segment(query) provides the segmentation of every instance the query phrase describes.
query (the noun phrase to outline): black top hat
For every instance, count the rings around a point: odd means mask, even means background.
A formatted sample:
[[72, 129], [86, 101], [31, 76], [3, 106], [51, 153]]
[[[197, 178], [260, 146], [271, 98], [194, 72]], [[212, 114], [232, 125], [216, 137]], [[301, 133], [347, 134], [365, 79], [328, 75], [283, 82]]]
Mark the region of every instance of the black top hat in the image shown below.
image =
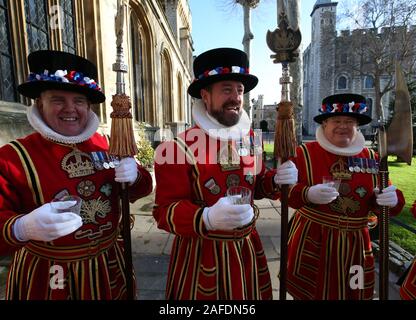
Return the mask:
[[79, 92], [87, 96], [91, 103], [100, 103], [105, 101], [105, 96], [101, 89], [95, 81], [97, 77], [97, 68], [92, 62], [82, 57], [67, 52], [48, 50], [41, 50], [29, 53], [28, 60], [30, 72], [27, 82], [23, 83], [18, 86], [18, 91], [25, 96], [33, 99], [38, 98], [43, 91], [48, 90], [63, 90]]
[[329, 96], [323, 99], [321, 108], [319, 110], [320, 114], [314, 117], [314, 121], [320, 124], [325, 120], [331, 117], [336, 116], [349, 116], [354, 118], [358, 120], [359, 125], [363, 125], [367, 124], [371, 122], [371, 117], [365, 114], [367, 111], [366, 99], [362, 95], [347, 93], [349, 94], [338, 94]]
[[258, 79], [256, 76], [249, 74], [249, 62], [246, 54], [240, 50], [232, 48], [217, 48], [205, 52], [201, 54], [194, 60], [193, 67], [195, 79], [188, 88], [188, 92], [192, 97], [200, 99], [201, 98], [200, 91], [203, 88], [215, 82], [227, 80], [231, 80], [240, 81], [244, 86], [244, 92], [246, 93], [253, 89], [258, 84]]

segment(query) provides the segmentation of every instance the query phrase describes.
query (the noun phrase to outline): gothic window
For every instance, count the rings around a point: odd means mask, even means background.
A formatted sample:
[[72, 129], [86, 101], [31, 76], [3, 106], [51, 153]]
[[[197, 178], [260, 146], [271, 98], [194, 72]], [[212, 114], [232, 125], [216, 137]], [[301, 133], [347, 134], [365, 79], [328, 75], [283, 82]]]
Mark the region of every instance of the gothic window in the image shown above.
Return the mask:
[[63, 47], [63, 51], [72, 53], [76, 53], [76, 48], [75, 37], [74, 26], [75, 26], [73, 9], [74, 7], [73, 0], [61, 0], [61, 4], [63, 17], [62, 16], [63, 22], [62, 37]]
[[173, 116], [173, 112], [171, 95], [172, 89], [172, 64], [167, 50], [163, 50], [161, 57], [162, 66], [161, 70], [162, 72], [161, 76], [162, 82], [162, 104], [164, 112], [163, 117], [164, 123], [172, 122], [174, 121]]
[[337, 89], [342, 90], [348, 89], [347, 88], [347, 78], [345, 76], [341, 76], [338, 78], [337, 85]]
[[340, 56], [340, 63], [342, 64], [346, 64], [348, 61], [348, 55], [346, 53], [342, 53]]
[[47, 18], [47, 0], [40, 0], [36, 1], [32, 0], [25, 0], [25, 10], [27, 31], [29, 52], [45, 49], [49, 49], [48, 19]]
[[145, 112], [144, 78], [143, 74], [144, 66], [144, 62], [143, 43], [141, 35], [137, 29], [136, 24], [137, 22], [132, 19], [131, 24], [131, 30], [132, 40], [131, 51], [133, 70], [133, 82], [132, 86], [133, 90], [133, 99], [134, 119], [137, 121], [144, 122], [146, 121]]
[[183, 86], [182, 79], [180, 74], [177, 75], [178, 91], [178, 104], [179, 120], [182, 121], [185, 119], [184, 115], [183, 96]]
[[366, 76], [364, 80], [364, 88], [366, 89], [370, 89], [374, 88], [374, 77], [372, 76]]
[[0, 100], [11, 101], [16, 101], [16, 94], [14, 70], [11, 47], [10, 46], [11, 43], [10, 38], [8, 18], [7, 7], [7, 0], [0, 0]]

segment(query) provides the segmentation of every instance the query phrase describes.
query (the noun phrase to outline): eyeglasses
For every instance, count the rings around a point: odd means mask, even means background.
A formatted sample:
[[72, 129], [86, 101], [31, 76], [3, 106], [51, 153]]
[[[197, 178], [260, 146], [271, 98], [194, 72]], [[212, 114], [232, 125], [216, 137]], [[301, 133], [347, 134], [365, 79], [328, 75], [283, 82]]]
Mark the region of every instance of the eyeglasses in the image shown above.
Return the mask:
[[337, 127], [344, 126], [344, 125], [348, 127], [353, 127], [358, 125], [357, 121], [353, 120], [327, 120], [328, 123], [332, 124], [332, 125]]

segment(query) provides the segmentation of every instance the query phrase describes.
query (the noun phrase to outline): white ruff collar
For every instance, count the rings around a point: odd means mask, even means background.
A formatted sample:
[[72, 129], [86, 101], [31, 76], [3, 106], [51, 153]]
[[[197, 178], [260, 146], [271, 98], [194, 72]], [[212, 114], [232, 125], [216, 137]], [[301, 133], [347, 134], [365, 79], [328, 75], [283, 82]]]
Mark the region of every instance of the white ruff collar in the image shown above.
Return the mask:
[[89, 110], [89, 117], [86, 128], [84, 130], [80, 135], [74, 136], [65, 136], [58, 133], [51, 129], [43, 120], [36, 105], [32, 105], [32, 106], [28, 108], [27, 115], [28, 120], [32, 127], [38, 132], [45, 138], [57, 142], [67, 144], [74, 144], [83, 142], [87, 140], [97, 131], [99, 124], [99, 119], [93, 111]]
[[331, 153], [342, 156], [353, 156], [359, 153], [363, 150], [365, 143], [365, 139], [363, 135], [360, 131], [357, 131], [357, 135], [351, 145], [345, 148], [338, 147], [330, 143], [324, 135], [322, 127], [318, 126], [316, 130], [316, 138], [320, 146], [325, 150]]
[[206, 134], [215, 139], [226, 140], [232, 140], [236, 141], [240, 139], [248, 134], [250, 130], [250, 120], [245, 110], [242, 108], [242, 114], [239, 121], [236, 125], [229, 127], [223, 125], [219, 123], [216, 119], [209, 115], [203, 102], [201, 99], [197, 99], [192, 108], [193, 118], [198, 127], [202, 129]]

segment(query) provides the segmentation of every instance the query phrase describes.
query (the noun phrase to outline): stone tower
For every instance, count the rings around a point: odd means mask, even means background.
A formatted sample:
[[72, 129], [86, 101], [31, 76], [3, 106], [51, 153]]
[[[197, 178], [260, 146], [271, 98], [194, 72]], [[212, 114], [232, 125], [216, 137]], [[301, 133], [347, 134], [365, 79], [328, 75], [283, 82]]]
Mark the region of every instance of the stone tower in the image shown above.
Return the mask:
[[335, 62], [336, 42], [336, 11], [337, 3], [330, 0], [318, 0], [315, 4], [311, 16], [312, 25], [311, 32], [311, 43], [305, 51], [304, 56], [304, 105], [308, 107], [304, 109], [303, 120], [304, 131], [309, 134], [315, 134], [316, 125], [312, 119], [316, 116], [322, 100], [327, 95], [333, 94], [333, 83]]

